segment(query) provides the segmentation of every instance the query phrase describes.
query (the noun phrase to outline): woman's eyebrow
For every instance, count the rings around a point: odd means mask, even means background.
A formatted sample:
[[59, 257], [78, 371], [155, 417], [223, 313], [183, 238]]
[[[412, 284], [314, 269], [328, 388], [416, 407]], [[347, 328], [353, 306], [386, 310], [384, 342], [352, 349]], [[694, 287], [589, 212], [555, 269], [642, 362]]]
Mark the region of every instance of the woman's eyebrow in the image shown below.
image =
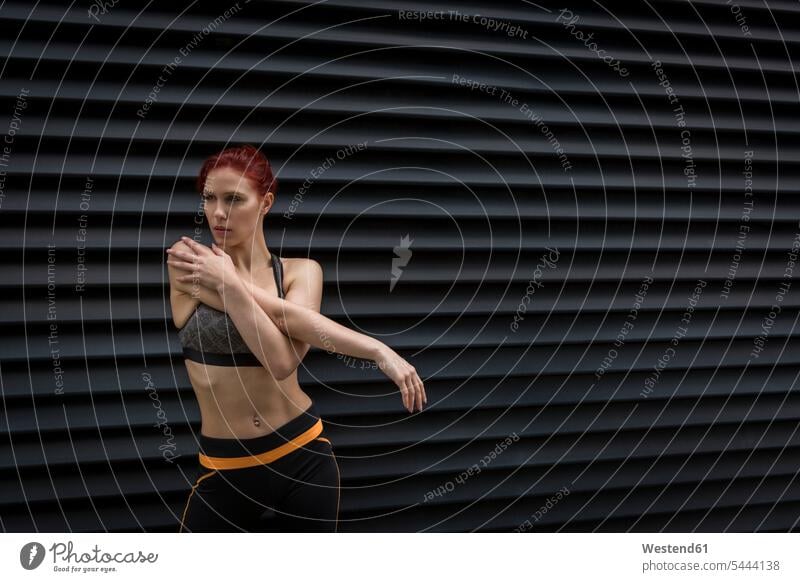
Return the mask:
[[[234, 194], [232, 195], [246, 196], [246, 194], [236, 191], [229, 191], [224, 194], [225, 195], [229, 195]], [[202, 193], [207, 194], [214, 194], [214, 191], [210, 189], [207, 189]]]

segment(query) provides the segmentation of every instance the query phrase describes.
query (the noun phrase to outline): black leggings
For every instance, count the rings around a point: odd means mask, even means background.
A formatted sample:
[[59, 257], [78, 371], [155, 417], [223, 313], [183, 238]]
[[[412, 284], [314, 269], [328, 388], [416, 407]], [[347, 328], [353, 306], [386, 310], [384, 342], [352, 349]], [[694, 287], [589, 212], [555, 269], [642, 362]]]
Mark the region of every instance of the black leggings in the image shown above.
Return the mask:
[[[220, 439], [199, 435], [200, 454], [196, 480], [185, 506], [179, 532], [283, 531], [302, 532], [337, 532], [340, 489], [340, 473], [331, 443], [325, 436], [322, 422], [313, 403], [306, 411], [269, 434], [253, 439]], [[262, 516], [266, 512], [274, 512], [275, 520], [265, 520]]]

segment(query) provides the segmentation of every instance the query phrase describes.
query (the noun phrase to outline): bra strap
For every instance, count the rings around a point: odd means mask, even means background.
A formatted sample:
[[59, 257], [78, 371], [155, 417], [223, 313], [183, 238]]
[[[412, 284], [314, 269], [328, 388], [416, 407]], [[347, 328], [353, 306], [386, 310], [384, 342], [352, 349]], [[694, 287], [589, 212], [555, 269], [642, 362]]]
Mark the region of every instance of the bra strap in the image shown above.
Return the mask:
[[271, 256], [273, 265], [273, 271], [275, 279], [279, 297], [281, 298], [285, 298], [285, 295], [283, 287], [283, 271], [282, 262], [277, 254], [271, 252]]

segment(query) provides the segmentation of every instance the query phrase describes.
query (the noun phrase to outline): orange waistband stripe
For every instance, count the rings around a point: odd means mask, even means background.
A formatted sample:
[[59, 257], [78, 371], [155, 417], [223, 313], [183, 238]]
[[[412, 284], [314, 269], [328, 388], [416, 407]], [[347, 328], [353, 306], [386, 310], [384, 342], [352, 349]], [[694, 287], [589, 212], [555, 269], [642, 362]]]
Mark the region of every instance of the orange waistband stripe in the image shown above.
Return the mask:
[[317, 438], [323, 431], [322, 419], [318, 419], [314, 426], [280, 446], [257, 455], [238, 457], [211, 457], [199, 452], [199, 463], [207, 468], [220, 470], [246, 468], [270, 463], [302, 447]]

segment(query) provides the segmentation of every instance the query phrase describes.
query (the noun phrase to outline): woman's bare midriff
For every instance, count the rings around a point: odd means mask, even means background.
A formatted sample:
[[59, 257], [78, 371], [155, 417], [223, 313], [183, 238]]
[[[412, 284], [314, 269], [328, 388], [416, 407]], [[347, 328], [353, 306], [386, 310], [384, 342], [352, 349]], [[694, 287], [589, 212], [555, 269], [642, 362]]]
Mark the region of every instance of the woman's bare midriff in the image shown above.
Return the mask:
[[185, 360], [187, 371], [198, 401], [202, 418], [201, 434], [214, 438], [231, 438], [244, 439], [255, 438], [268, 434], [301, 414], [313, 401], [298, 384], [296, 370], [284, 380], [276, 381], [265, 368], [256, 366], [234, 367], [208, 365], [190, 360]]

